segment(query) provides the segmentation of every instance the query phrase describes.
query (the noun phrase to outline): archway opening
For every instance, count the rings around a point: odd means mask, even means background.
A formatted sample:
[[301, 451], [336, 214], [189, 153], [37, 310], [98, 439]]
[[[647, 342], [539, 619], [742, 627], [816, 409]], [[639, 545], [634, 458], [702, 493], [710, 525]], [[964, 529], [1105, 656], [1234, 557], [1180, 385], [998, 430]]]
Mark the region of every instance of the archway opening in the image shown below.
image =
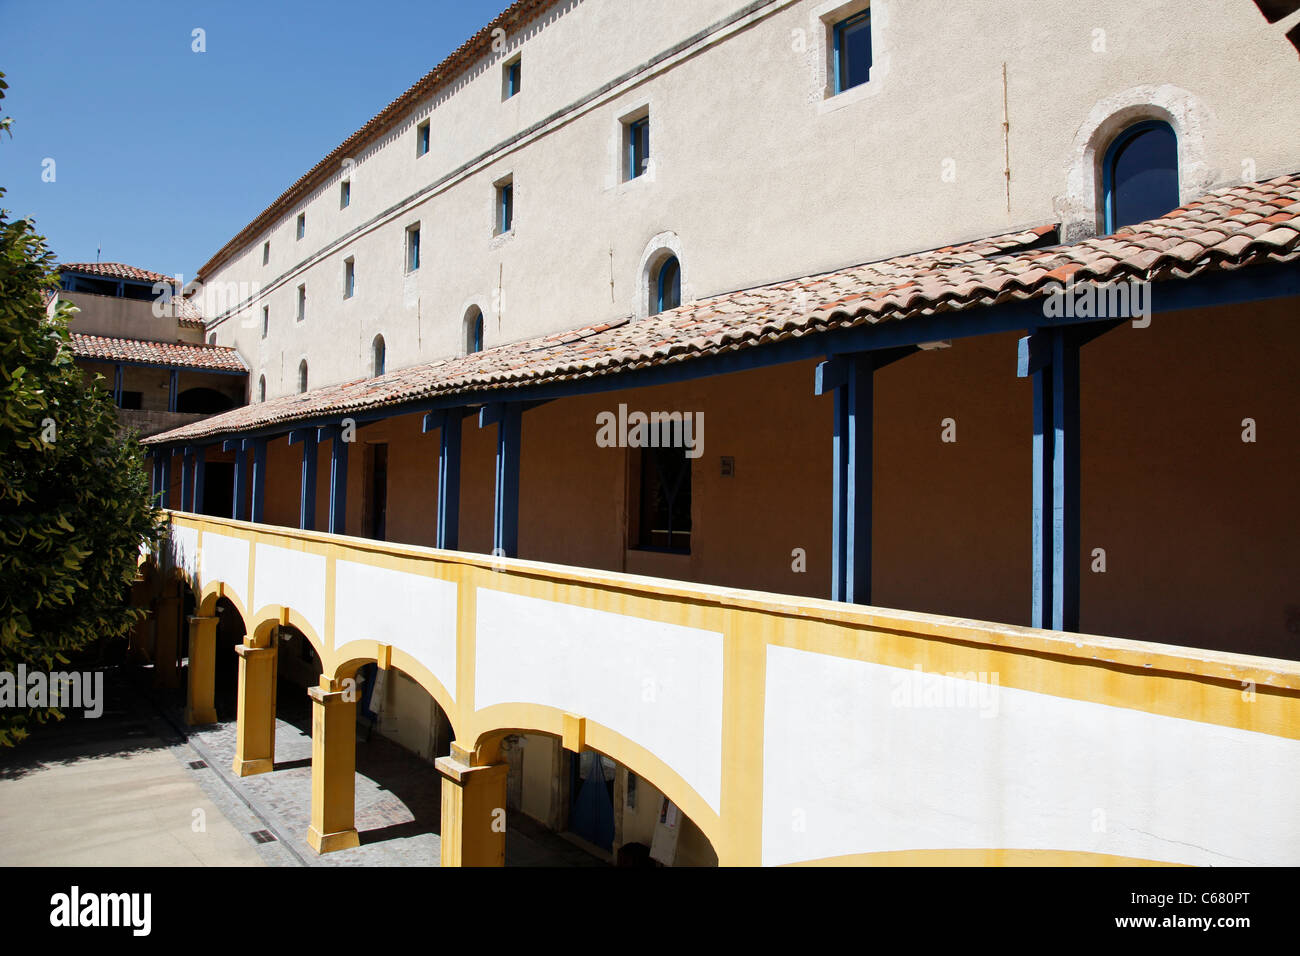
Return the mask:
[[500, 757], [508, 764], [506, 856], [507, 866], [588, 866], [611, 865], [627, 867], [717, 866], [717, 854], [704, 832], [651, 782], [626, 765], [607, 755], [588, 748], [577, 754], [564, 749], [559, 738], [551, 734], [519, 731], [502, 736]]
[[214, 666], [214, 703], [219, 723], [235, 720], [237, 713], [238, 679], [238, 656], [234, 649], [243, 642], [247, 631], [242, 615], [231, 601], [223, 597], [216, 602], [214, 613], [217, 617]]

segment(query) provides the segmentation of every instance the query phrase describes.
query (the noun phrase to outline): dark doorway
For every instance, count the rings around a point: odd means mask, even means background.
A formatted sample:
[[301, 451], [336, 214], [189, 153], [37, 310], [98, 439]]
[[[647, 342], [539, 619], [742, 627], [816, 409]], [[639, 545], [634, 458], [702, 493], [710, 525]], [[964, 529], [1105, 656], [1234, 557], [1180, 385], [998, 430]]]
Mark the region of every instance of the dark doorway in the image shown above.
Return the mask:
[[387, 443], [375, 443], [368, 446], [370, 458], [369, 467], [369, 481], [367, 489], [367, 508], [369, 537], [376, 540], [386, 540], [386, 507], [388, 448]]
[[570, 758], [570, 797], [569, 830], [586, 841], [608, 852], [612, 849], [615, 828], [614, 813], [614, 762], [594, 751], [587, 750]]
[[201, 510], [202, 514], [227, 518], [232, 516], [233, 494], [234, 462], [206, 462], [204, 468], [204, 481], [203, 498]]
[[235, 401], [228, 396], [214, 389], [203, 387], [196, 387], [185, 390], [178, 395], [177, 402], [177, 412], [212, 414], [228, 410], [235, 407]]

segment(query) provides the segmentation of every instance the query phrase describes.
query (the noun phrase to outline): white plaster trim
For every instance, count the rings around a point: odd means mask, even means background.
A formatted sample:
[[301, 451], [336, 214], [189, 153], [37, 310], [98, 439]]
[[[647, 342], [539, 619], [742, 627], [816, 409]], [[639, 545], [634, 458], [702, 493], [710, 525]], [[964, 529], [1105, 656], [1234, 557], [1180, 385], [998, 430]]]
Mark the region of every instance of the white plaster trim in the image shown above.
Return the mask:
[[1221, 171], [1210, 164], [1208, 147], [1214, 116], [1208, 105], [1186, 89], [1166, 84], [1133, 87], [1097, 102], [1077, 131], [1063, 165], [1064, 194], [1054, 197], [1055, 214], [1062, 224], [1062, 241], [1068, 243], [1099, 234], [1102, 230], [1101, 165], [1110, 144], [1119, 133], [1135, 123], [1147, 120], [1159, 120], [1168, 123], [1174, 131], [1178, 145], [1180, 203], [1185, 203], [1210, 190], [1221, 177]]

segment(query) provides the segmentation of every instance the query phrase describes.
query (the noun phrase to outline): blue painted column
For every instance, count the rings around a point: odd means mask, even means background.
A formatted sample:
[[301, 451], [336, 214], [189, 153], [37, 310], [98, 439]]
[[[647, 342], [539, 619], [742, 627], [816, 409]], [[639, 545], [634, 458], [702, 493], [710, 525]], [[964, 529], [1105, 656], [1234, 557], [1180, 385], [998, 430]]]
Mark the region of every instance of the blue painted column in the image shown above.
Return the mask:
[[301, 530], [314, 530], [315, 525], [318, 441], [316, 429], [300, 429], [290, 433], [289, 444], [302, 443], [299, 526]]
[[1018, 374], [1032, 378], [1033, 404], [1032, 604], [1031, 626], [1067, 631], [1079, 630], [1080, 547], [1079, 354], [1081, 337], [1068, 327], [1041, 329], [1020, 340]]
[[484, 406], [480, 412], [480, 428], [495, 423], [498, 429], [495, 471], [493, 554], [506, 557], [518, 557], [518, 506], [522, 418], [523, 406], [517, 403], [496, 403]]
[[346, 534], [346, 509], [347, 487], [348, 449], [349, 442], [344, 440], [342, 427], [338, 426], [325, 426], [318, 430], [318, 440], [331, 439], [329, 511], [328, 532], [335, 534]]
[[150, 490], [150, 499], [156, 499], [161, 489], [161, 463], [162, 449], [155, 446], [151, 453], [151, 462], [152, 466]]
[[868, 605], [871, 600], [873, 455], [874, 371], [917, 351], [914, 345], [875, 352], [835, 355], [818, 365], [815, 374], [815, 395], [833, 394], [832, 579], [832, 600]]
[[869, 355], [835, 356], [817, 366], [815, 393], [821, 395], [830, 390], [833, 394], [832, 578], [832, 599], [849, 603], [870, 603], [871, 567], [871, 509], [872, 479], [874, 363]]
[[248, 508], [246, 487], [247, 481], [247, 455], [244, 441], [240, 439], [230, 439], [223, 442], [223, 451], [235, 451], [235, 464], [233, 482], [232, 520], [248, 521]]
[[162, 508], [170, 508], [170, 490], [172, 455], [171, 449], [164, 449], [161, 459], [160, 479], [161, 483], [160, 490], [161, 495], [159, 503]]
[[463, 410], [458, 408], [433, 411], [424, 416], [424, 433], [437, 429], [440, 433], [440, 443], [437, 482], [437, 515], [435, 547], [456, 551], [458, 543], [461, 443]]
[[201, 445], [194, 448], [195, 462], [192, 510], [194, 514], [202, 514], [204, 505], [205, 461], [206, 447]]
[[265, 510], [265, 493], [267, 470], [267, 441], [263, 438], [245, 440], [244, 448], [252, 452], [251, 520], [255, 523], [263, 523]]
[[176, 412], [178, 408], [178, 380], [179, 374], [177, 370], [171, 370], [169, 377], [169, 401], [168, 408], [169, 412]]
[[193, 504], [193, 475], [194, 459], [193, 448], [185, 447], [182, 453], [182, 479], [181, 498], [178, 510], [191, 512]]
[[113, 395], [114, 405], [120, 408], [122, 403], [123, 383], [123, 367], [119, 364], [115, 365]]

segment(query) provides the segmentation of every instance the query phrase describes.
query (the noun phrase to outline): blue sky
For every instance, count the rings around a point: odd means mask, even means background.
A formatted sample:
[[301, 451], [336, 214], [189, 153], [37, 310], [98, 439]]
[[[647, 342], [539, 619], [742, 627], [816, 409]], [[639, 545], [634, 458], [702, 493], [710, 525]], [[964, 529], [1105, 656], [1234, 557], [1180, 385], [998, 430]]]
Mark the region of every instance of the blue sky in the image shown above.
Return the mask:
[[[363, 3], [328, 0], [0, 0], [0, 66], [10, 87], [1, 107], [12, 120], [13, 137], [0, 140], [0, 185], [8, 189], [0, 203], [16, 217], [31, 217], [61, 261], [95, 261], [118, 261], [191, 279], [200, 265], [302, 174], [508, 5], [509, 0], [379, 0]], [[205, 30], [206, 53], [191, 50], [195, 28]], [[54, 159], [54, 182], [42, 181], [45, 159]]]

